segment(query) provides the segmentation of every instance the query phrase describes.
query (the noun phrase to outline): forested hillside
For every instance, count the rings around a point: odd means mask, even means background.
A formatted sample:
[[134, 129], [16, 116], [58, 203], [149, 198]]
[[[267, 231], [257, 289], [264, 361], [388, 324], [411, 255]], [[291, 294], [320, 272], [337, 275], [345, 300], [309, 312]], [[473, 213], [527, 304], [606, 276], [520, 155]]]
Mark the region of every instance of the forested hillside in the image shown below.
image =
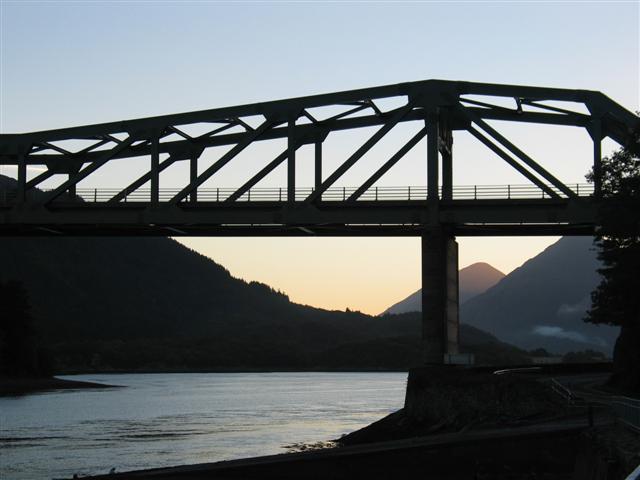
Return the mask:
[[[416, 315], [391, 315], [373, 317], [357, 312], [330, 311], [291, 303], [286, 295], [260, 283], [248, 283], [232, 277], [222, 266], [172, 240], [164, 238], [5, 238], [0, 240], [0, 280], [20, 280], [28, 292], [39, 333], [56, 354], [59, 369], [180, 369], [345, 368], [405, 368], [420, 363], [420, 318]], [[492, 345], [478, 358], [486, 362], [506, 360], [513, 363], [526, 361], [524, 354], [471, 327], [462, 330], [463, 343]]]

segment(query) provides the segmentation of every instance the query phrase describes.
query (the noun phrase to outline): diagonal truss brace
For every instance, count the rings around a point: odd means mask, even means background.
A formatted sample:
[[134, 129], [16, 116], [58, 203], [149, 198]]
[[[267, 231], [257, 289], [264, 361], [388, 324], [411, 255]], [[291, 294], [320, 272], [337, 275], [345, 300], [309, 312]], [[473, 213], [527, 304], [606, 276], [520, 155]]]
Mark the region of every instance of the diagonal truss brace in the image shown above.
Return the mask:
[[287, 159], [289, 154], [289, 149], [287, 149], [281, 153], [254, 176], [239, 188], [224, 201], [230, 203], [237, 200], [248, 191]]
[[[142, 186], [146, 183], [151, 180], [153, 173], [151, 170], [140, 177], [122, 190], [108, 201], [108, 203], [115, 203], [119, 202]], [[157, 170], [158, 174], [167, 168], [175, 162], [178, 158], [175, 156], [170, 156], [158, 164]]]
[[410, 103], [396, 110], [392, 117], [354, 153], [346, 160], [314, 191], [304, 201], [310, 203], [318, 200], [327, 189], [363, 156], [383, 137], [399, 122], [413, 109], [413, 105]]
[[[518, 158], [524, 163], [555, 187], [570, 198], [576, 198], [578, 195], [565, 185], [521, 150], [513, 144], [476, 114], [458, 103], [457, 109], [471, 121], [481, 127], [487, 133]], [[521, 173], [523, 171], [518, 169]]]
[[427, 135], [427, 127], [424, 127], [418, 132], [371, 176], [346, 200], [351, 201], [355, 201], [363, 194], [377, 181], [393, 166], [402, 158], [418, 143]]
[[469, 126], [468, 131], [482, 143], [494, 152], [525, 177], [543, 191], [553, 198], [560, 198], [557, 193], [521, 165], [505, 152], [497, 146], [476, 129]]
[[82, 180], [101, 167], [121, 151], [129, 147], [136, 140], [131, 136], [130, 136], [118, 144], [111, 150], [105, 153], [101, 159], [89, 165], [81, 170], [71, 178], [64, 182], [54, 190], [46, 194], [40, 204], [46, 205], [61, 195], [70, 188], [73, 187]]
[[259, 127], [252, 131], [247, 133], [244, 139], [236, 145], [206, 170], [198, 176], [195, 180], [191, 182], [169, 201], [169, 205], [175, 205], [186, 198], [190, 193], [196, 189], [223, 167], [266, 131], [278, 122], [271, 120], [265, 120]]

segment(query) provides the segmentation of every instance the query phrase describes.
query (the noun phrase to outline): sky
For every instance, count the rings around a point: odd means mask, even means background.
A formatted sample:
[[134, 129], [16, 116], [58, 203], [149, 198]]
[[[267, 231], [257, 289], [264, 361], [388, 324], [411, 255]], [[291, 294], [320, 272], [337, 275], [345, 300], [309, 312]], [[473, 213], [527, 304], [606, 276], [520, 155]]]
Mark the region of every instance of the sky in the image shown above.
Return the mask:
[[[631, 111], [640, 109], [639, 92], [640, 10], [638, 2], [158, 2], [0, 1], [0, 133], [15, 133], [173, 113], [434, 78], [600, 90]], [[420, 288], [419, 238], [186, 238], [179, 241], [224, 265], [235, 277], [261, 281], [287, 293], [293, 301], [331, 309], [351, 309], [376, 314]], [[565, 182], [582, 182], [589, 167], [591, 147], [586, 133], [572, 128], [501, 126], [501, 131]], [[508, 273], [555, 241], [558, 237], [514, 238], [459, 238], [461, 267], [483, 260]], [[516, 174], [463, 134], [454, 138], [454, 181], [456, 185], [523, 183]], [[424, 184], [424, 151], [416, 147], [379, 185]], [[145, 167], [131, 163], [88, 178], [84, 187], [112, 185], [134, 176]], [[330, 140], [327, 169], [349, 154], [352, 140], [346, 135]], [[181, 166], [163, 176], [161, 188], [179, 187], [187, 174]], [[391, 140], [410, 134], [410, 127], [402, 128], [367, 161], [382, 161], [392, 149]], [[220, 186], [238, 186], [246, 172], [240, 167], [220, 175]], [[281, 146], [274, 145], [250, 154], [266, 159]], [[299, 183], [311, 182], [302, 152]], [[366, 173], [357, 170], [342, 181], [355, 183]], [[283, 172], [276, 172], [264, 185], [273, 186], [282, 180]], [[604, 151], [609, 154], [616, 145], [605, 140]], [[9, 166], [0, 173], [16, 176]]]

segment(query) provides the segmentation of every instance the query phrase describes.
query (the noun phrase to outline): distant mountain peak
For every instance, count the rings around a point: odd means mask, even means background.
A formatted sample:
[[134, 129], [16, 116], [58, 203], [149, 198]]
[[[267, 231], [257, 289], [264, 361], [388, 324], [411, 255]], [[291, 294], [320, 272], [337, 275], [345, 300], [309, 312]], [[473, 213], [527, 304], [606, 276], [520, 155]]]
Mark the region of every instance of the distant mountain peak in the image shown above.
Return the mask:
[[[470, 299], [484, 292], [499, 282], [506, 275], [486, 262], [477, 262], [461, 269], [459, 272], [459, 298], [461, 304]], [[421, 311], [421, 289], [387, 309], [383, 314], [390, 313], [396, 314], [414, 311]]]
[[494, 267], [488, 263], [484, 262], [476, 262], [472, 264], [471, 264], [466, 267], [462, 268], [461, 271], [463, 270], [470, 269], [484, 269], [488, 271], [496, 272], [504, 276], [504, 273]]

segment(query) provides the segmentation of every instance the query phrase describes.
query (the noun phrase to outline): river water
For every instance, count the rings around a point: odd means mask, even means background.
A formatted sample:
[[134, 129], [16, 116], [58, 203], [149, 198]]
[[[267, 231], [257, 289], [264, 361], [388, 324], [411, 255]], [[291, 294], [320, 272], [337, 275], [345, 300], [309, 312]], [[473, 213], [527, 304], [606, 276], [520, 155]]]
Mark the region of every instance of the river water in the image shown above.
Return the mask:
[[68, 478], [74, 475], [108, 473], [114, 467], [117, 471], [206, 462], [287, 452], [286, 445], [331, 440], [364, 426], [403, 406], [407, 373], [302, 373], [110, 374], [83, 375], [60, 377], [121, 386], [123, 388], [70, 390], [0, 398], [0, 480]]

